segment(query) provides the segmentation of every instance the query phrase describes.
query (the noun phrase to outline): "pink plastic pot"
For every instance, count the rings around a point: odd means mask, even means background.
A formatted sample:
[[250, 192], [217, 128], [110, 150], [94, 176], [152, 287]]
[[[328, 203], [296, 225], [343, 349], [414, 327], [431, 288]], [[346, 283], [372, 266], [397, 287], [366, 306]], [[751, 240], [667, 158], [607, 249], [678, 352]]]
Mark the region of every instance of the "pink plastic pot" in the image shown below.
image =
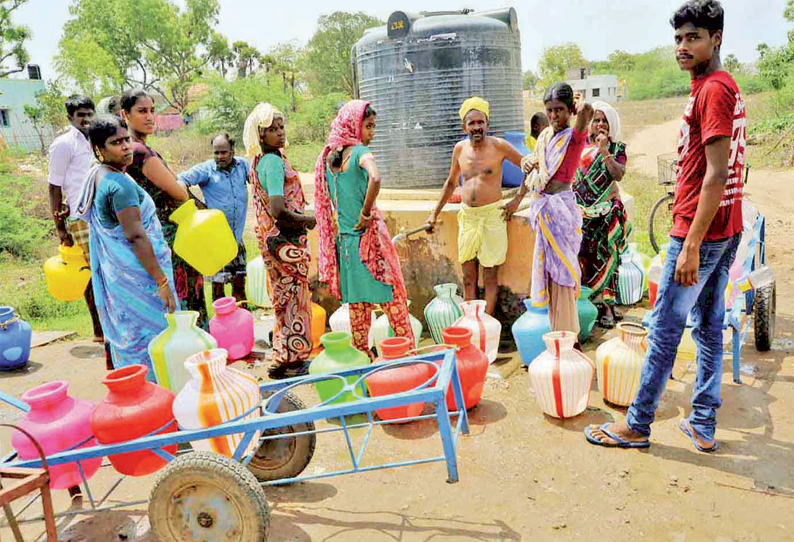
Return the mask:
[[254, 319], [252, 314], [247, 310], [237, 307], [235, 297], [225, 297], [217, 300], [212, 304], [216, 313], [209, 323], [210, 334], [216, 339], [219, 348], [227, 349], [229, 362], [244, 358], [252, 351], [254, 344]]
[[[17, 425], [31, 434], [39, 443], [47, 456], [71, 449], [82, 442], [87, 441], [81, 447], [88, 447], [97, 445], [96, 439], [92, 438], [90, 419], [95, 406], [92, 402], [73, 398], [68, 395], [68, 381], [53, 381], [36, 387], [24, 393], [20, 398], [32, 408]], [[55, 489], [66, 489], [83, 483], [76, 463], [49, 466], [50, 478], [50, 488]], [[22, 432], [15, 432], [12, 436], [12, 445], [21, 459], [37, 459], [39, 455], [31, 441]], [[81, 461], [86, 480], [90, 479], [98, 470], [102, 461], [102, 457]]]

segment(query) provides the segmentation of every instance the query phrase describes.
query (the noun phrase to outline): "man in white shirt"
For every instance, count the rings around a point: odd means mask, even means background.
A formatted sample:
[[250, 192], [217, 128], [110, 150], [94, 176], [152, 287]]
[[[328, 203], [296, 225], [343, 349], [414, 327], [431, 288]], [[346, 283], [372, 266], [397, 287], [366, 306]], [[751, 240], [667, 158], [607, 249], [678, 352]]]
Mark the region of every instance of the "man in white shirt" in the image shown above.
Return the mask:
[[[89, 170], [93, 153], [87, 137], [89, 128], [95, 113], [95, 105], [91, 99], [82, 95], [72, 95], [65, 103], [68, 118], [71, 124], [68, 130], [53, 141], [49, 149], [49, 197], [51, 211], [58, 235], [62, 244], [69, 246], [76, 244], [81, 247], [88, 261], [90, 257], [88, 224], [77, 217], [76, 212], [84, 181]], [[93, 297], [92, 285], [90, 281], [85, 292], [85, 297], [92, 319], [94, 334], [94, 342], [103, 343], [104, 338]]]

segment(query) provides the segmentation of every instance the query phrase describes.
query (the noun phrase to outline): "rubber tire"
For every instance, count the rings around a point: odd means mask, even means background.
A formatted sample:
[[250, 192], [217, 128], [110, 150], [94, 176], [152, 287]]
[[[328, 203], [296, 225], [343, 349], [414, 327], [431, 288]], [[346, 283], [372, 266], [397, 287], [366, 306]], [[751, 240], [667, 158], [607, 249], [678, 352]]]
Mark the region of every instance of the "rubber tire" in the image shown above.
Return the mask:
[[[316, 434], [310, 434], [286, 439], [279, 439], [263, 442], [257, 451], [257, 455], [265, 452], [266, 447], [289, 442], [295, 445], [289, 458], [283, 463], [277, 466], [272, 465], [266, 466], [258, 462], [256, 454], [248, 464], [249, 469], [259, 481], [264, 482], [296, 477], [308, 466], [314, 454], [316, 446]], [[305, 409], [305, 405], [295, 396], [288, 391], [283, 397], [276, 412], [280, 413], [291, 412]], [[279, 433], [292, 433], [316, 430], [313, 422], [307, 422], [283, 427], [266, 431], [263, 436]]]
[[764, 352], [770, 350], [775, 331], [776, 295], [776, 284], [773, 283], [760, 289], [755, 292], [754, 316], [754, 333], [756, 350]]
[[229, 501], [235, 503], [243, 519], [238, 538], [228, 539], [243, 542], [264, 542], [268, 539], [269, 521], [269, 510], [264, 490], [253, 475], [245, 467], [229, 458], [212, 452], [199, 451], [186, 454], [176, 458], [162, 470], [150, 493], [148, 510], [152, 531], [156, 539], [162, 542], [175, 542], [185, 540], [182, 536], [171, 531], [169, 524], [170, 505], [179, 492], [188, 488], [205, 485], [216, 489]]
[[653, 249], [657, 255], [660, 251], [660, 245], [656, 242], [654, 230], [654, 218], [656, 213], [660, 206], [664, 205], [668, 205], [669, 201], [675, 197], [671, 194], [668, 194], [656, 202], [650, 214], [649, 221], [649, 239]]

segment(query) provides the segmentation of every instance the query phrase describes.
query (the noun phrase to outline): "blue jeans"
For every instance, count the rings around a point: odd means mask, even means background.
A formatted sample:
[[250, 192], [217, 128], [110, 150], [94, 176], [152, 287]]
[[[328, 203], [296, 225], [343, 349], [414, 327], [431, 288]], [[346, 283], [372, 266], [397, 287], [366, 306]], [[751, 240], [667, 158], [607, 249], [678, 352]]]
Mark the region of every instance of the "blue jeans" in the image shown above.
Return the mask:
[[700, 248], [700, 262], [697, 285], [684, 287], [674, 281], [677, 258], [682, 251], [684, 239], [672, 237], [660, 280], [657, 299], [652, 316], [648, 341], [648, 348], [642, 369], [638, 394], [628, 409], [626, 421], [630, 429], [640, 434], [648, 436], [662, 394], [672, 371], [678, 347], [690, 313], [694, 324], [692, 335], [697, 348], [697, 372], [689, 424], [704, 439], [713, 440], [716, 423], [716, 411], [721, 405], [721, 391], [723, 348], [723, 323], [725, 312], [724, 294], [729, 278], [729, 269], [734, 259], [741, 235], [737, 235], [729, 239], [703, 242]]

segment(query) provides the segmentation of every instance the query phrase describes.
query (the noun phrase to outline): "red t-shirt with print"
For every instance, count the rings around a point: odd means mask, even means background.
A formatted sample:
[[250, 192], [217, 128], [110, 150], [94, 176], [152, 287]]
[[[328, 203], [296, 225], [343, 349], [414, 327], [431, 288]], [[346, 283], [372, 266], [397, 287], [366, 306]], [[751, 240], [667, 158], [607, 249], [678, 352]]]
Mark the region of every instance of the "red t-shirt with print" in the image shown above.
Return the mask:
[[727, 166], [729, 174], [720, 206], [704, 239], [715, 240], [731, 237], [742, 232], [742, 203], [746, 140], [746, 117], [744, 100], [736, 83], [730, 74], [724, 71], [718, 71], [712, 74], [692, 81], [690, 97], [682, 120], [678, 151], [678, 171], [673, 209], [673, 227], [670, 234], [679, 237], [686, 237], [696, 212], [707, 167], [705, 144], [716, 138], [725, 137], [731, 138], [730, 152]]

